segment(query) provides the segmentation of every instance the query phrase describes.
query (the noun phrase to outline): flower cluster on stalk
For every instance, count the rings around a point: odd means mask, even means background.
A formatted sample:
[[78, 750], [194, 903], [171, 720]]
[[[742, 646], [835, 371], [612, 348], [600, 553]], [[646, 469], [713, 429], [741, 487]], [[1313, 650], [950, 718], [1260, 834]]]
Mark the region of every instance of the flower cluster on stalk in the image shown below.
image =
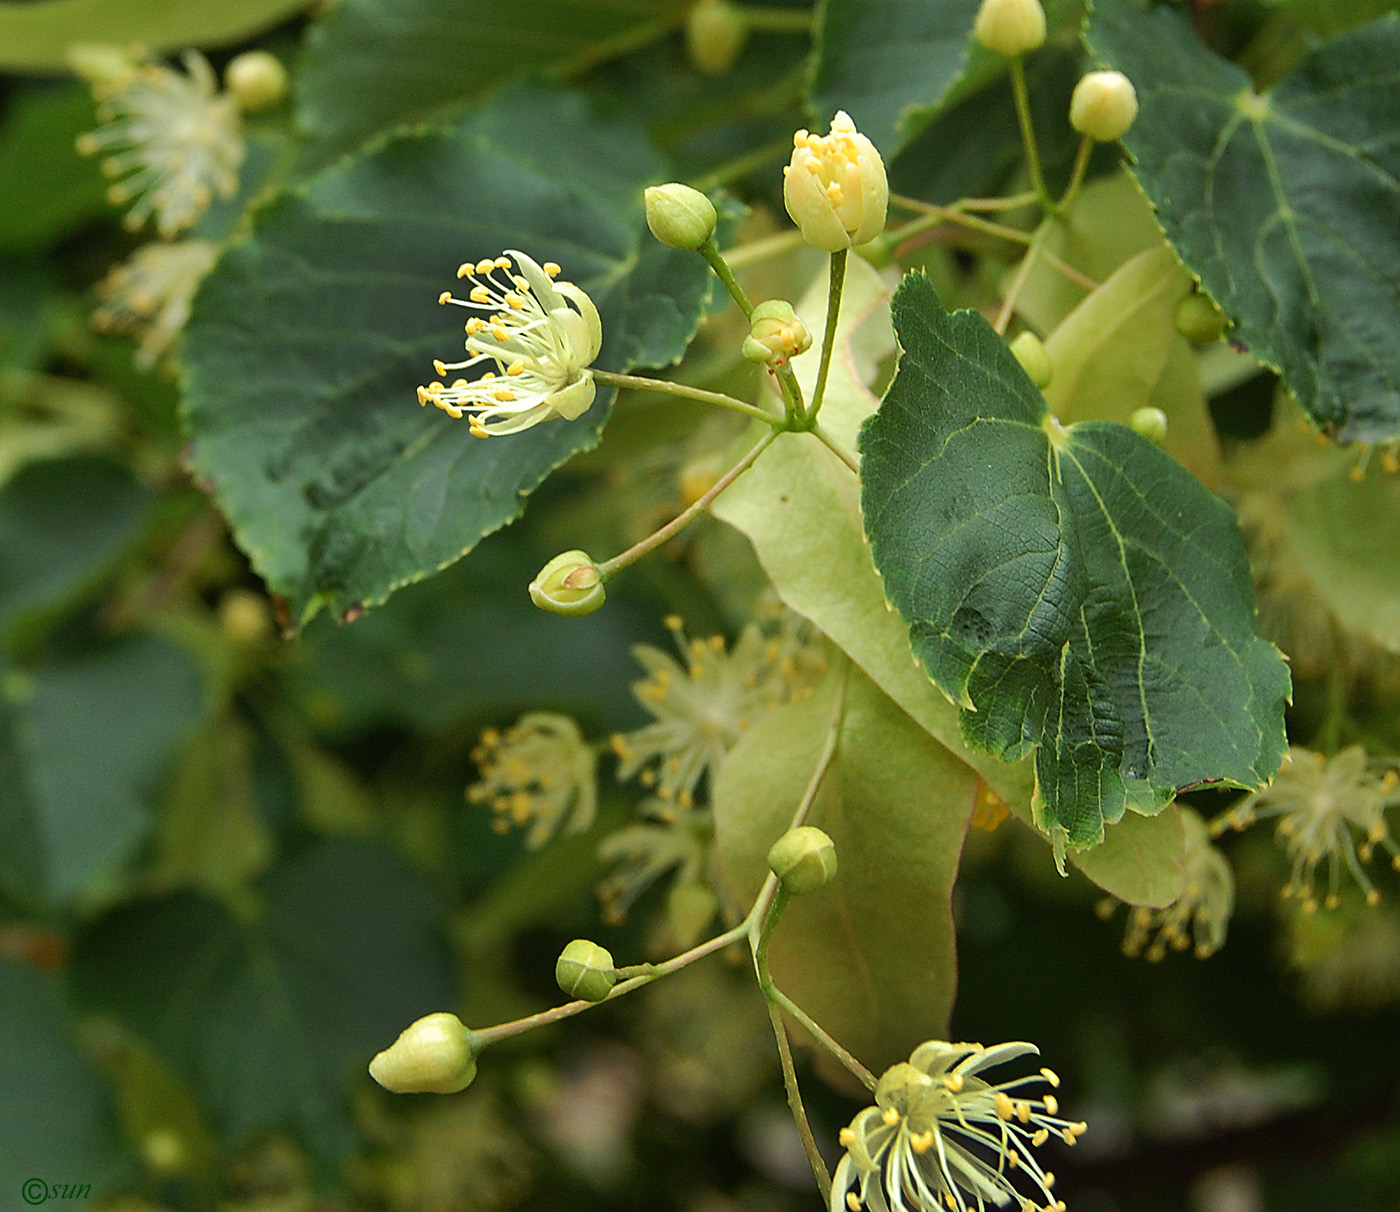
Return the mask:
[[[1054, 1136], [1073, 1146], [1088, 1125], [1061, 1117], [1055, 1093], [1060, 1078], [1044, 1067], [1037, 1074], [993, 1085], [981, 1075], [988, 1069], [1039, 1052], [1032, 1043], [1014, 1042], [986, 1048], [979, 1044], [930, 1041], [917, 1048], [908, 1061], [885, 1071], [875, 1090], [875, 1105], [860, 1111], [839, 1136], [845, 1152], [834, 1175], [829, 1212], [965, 1212], [1012, 1205], [1022, 1212], [1064, 1212], [1065, 1204], [1052, 1194], [1056, 1176], [1042, 1166], [1034, 1151]], [[1045, 1086], [1044, 1092], [1028, 1097], [1028, 1086]]]
[[471, 755], [482, 777], [466, 791], [468, 802], [488, 805], [493, 813], [493, 827], [500, 833], [514, 827], [527, 828], [526, 846], [537, 849], [560, 832], [584, 832], [592, 823], [596, 813], [595, 753], [570, 717], [551, 713], [535, 712], [526, 714], [504, 732], [494, 728], [485, 730]]

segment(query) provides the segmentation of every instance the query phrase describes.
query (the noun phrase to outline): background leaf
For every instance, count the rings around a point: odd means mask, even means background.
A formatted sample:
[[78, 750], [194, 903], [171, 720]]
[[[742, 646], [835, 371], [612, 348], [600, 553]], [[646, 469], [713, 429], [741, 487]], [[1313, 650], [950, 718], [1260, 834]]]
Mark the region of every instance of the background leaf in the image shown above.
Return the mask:
[[436, 928], [434, 899], [421, 879], [380, 847], [341, 841], [320, 841], [278, 864], [261, 882], [259, 912], [236, 917], [220, 905], [190, 892], [129, 905], [103, 918], [80, 939], [73, 960], [73, 993], [84, 1011], [108, 1014], [152, 1044], [212, 1107], [225, 1138], [237, 1146], [259, 1130], [290, 1128], [321, 1155], [339, 1156], [350, 1143], [348, 1090], [373, 1055], [418, 1016], [453, 1006], [446, 952]]
[[0, 880], [13, 895], [61, 901], [88, 892], [127, 860], [150, 827], [150, 795], [177, 742], [197, 720], [203, 694], [199, 674], [183, 651], [152, 635], [122, 640], [96, 655], [47, 666], [32, 674], [8, 673], [0, 703], [0, 831], [7, 841], [0, 853]]
[[67, 1031], [67, 1016], [57, 982], [53, 978], [0, 960], [0, 1090], [0, 1188], [13, 1206], [21, 1206], [22, 1185], [36, 1177], [49, 1182], [91, 1184], [91, 1197], [100, 1198], [120, 1172], [120, 1144], [111, 1099], [97, 1070], [75, 1046]]
[[1252, 92], [1250, 77], [1203, 46], [1183, 16], [1164, 6], [1143, 12], [1127, 0], [1099, 0], [1087, 35], [1091, 51], [1134, 81], [1141, 113], [1123, 140], [1135, 161], [1134, 173], [1157, 209], [1159, 221], [1182, 258], [1237, 326], [1234, 335], [1261, 359], [1276, 367], [1315, 422], [1344, 441], [1375, 441], [1400, 435], [1400, 228], [1384, 217], [1400, 213], [1400, 148], [1391, 133], [1400, 106], [1400, 18], [1387, 17], [1308, 53], [1280, 84], [1260, 96]]
[[678, 25], [685, 8], [683, 0], [478, 0], [344, 0], [325, 13], [310, 29], [296, 76], [297, 119], [309, 142], [308, 159], [323, 164], [378, 131], [439, 111], [456, 101], [481, 97], [506, 80], [521, 73], [563, 76], [631, 49]]
[[1156, 813], [1180, 787], [1213, 780], [1258, 787], [1276, 771], [1284, 745], [1283, 712], [1290, 682], [1279, 653], [1255, 631], [1252, 586], [1235, 515], [1167, 456], [1124, 426], [1093, 421], [1061, 430], [998, 334], [975, 312], [947, 314], [927, 278], [910, 274], [894, 297], [895, 326], [903, 351], [895, 381], [862, 433], [863, 515], [886, 592], [909, 626], [915, 651], [936, 682], [964, 708], [962, 727], [969, 742], [1013, 759], [1035, 749], [1039, 824], [1074, 847], [1095, 843], [1126, 808]]
[[[925, 733], [856, 668], [849, 673], [837, 755], [809, 821], [825, 830], [835, 842], [839, 872], [824, 889], [791, 902], [772, 940], [772, 969], [779, 987], [875, 1072], [904, 1058], [923, 1040], [945, 1034], [957, 983], [951, 896], [966, 824], [976, 798], [977, 776]], [[757, 721], [724, 763], [714, 794], [716, 833], [724, 879], [743, 905], [751, 904], [767, 873], [766, 852], [789, 824], [822, 749], [831, 714], [836, 673], [818, 695], [774, 711]]]
[[36, 462], [22, 469], [0, 489], [0, 627], [25, 610], [49, 603], [72, 592], [111, 560], [134, 536], [151, 498], [124, 468], [98, 457]]
[[101, 42], [124, 45], [137, 41], [157, 51], [199, 46], [225, 45], [238, 42], [283, 20], [307, 7], [307, 0], [241, 0], [235, 5], [222, 0], [41, 0], [35, 4], [10, 1], [0, 5], [0, 69], [41, 72], [66, 72], [68, 47], [75, 42]]
[[1288, 505], [1284, 531], [1292, 553], [1318, 593], [1346, 630], [1361, 634], [1393, 652], [1400, 652], [1400, 549], [1395, 540], [1400, 531], [1400, 479], [1373, 470], [1358, 482], [1348, 477], [1334, 477], [1302, 490]]
[[438, 571], [518, 514], [529, 491], [570, 455], [595, 443], [609, 411], [606, 390], [579, 422], [545, 424], [508, 439], [478, 440], [444, 413], [415, 406], [414, 387], [432, 377], [431, 359], [454, 357], [462, 347], [460, 311], [436, 305], [460, 264], [513, 248], [563, 264], [565, 276], [590, 292], [604, 320], [603, 367], [661, 366], [679, 357], [695, 331], [710, 285], [702, 259], [663, 247], [645, 230], [641, 190], [664, 175], [664, 167], [635, 126], [596, 116], [576, 94], [535, 87], [505, 93], [447, 130], [405, 134], [317, 178], [303, 191], [278, 198], [261, 214], [249, 238], [229, 248], [199, 292], [186, 335], [186, 402], [194, 465], [208, 480], [256, 569], [302, 623], [325, 604], [338, 614], [384, 600], [395, 588]]

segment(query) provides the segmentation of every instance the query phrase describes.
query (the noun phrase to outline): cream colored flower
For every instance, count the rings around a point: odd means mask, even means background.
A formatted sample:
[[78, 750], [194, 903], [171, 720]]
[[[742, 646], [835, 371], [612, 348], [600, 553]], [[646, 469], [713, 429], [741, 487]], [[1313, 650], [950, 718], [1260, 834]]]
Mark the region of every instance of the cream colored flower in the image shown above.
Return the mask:
[[1322, 754], [1292, 747], [1272, 785], [1246, 796], [1235, 808], [1211, 824], [1216, 836], [1228, 829], [1242, 830], [1258, 820], [1277, 818], [1276, 832], [1292, 861], [1291, 877], [1282, 894], [1299, 898], [1308, 912], [1318, 908], [1316, 880], [1319, 867], [1326, 866], [1328, 889], [1321, 903], [1329, 909], [1339, 905], [1339, 890], [1343, 869], [1359, 884], [1370, 905], [1381, 899], [1364, 868], [1378, 845], [1390, 851], [1393, 866], [1400, 870], [1400, 849], [1388, 833], [1385, 809], [1400, 803], [1400, 776], [1391, 764], [1371, 762], [1362, 746], [1350, 746], [1328, 761]]
[[486, 729], [472, 755], [482, 777], [466, 791], [469, 802], [489, 805], [494, 815], [493, 825], [498, 832], [506, 832], [512, 827], [528, 827], [526, 846], [537, 849], [561, 831], [575, 833], [589, 829], [596, 814], [595, 754], [571, 718], [551, 713], [528, 713], [503, 733], [494, 728]]
[[136, 60], [120, 71], [110, 63], [89, 73], [99, 100], [98, 114], [103, 126], [78, 138], [77, 149], [85, 155], [104, 155], [103, 171], [118, 180], [108, 192], [115, 205], [132, 204], [123, 222], [134, 231], [153, 216], [158, 234], [168, 239], [196, 223], [215, 197], [230, 198], [238, 191], [238, 174], [245, 152], [237, 105], [231, 96], [220, 91], [212, 67], [197, 51], [187, 50], [182, 57], [184, 74], [163, 64]]
[[600, 353], [602, 336], [599, 314], [588, 295], [572, 283], [554, 280], [561, 268], [551, 261], [542, 266], [521, 252], [510, 250], [500, 257], [461, 265], [457, 274], [472, 284], [465, 300], [444, 291], [438, 300], [483, 313], [467, 320], [465, 349], [472, 356], [458, 363], [433, 362], [438, 374], [489, 364], [495, 366], [474, 380], [456, 379], [449, 386], [437, 381], [418, 389], [419, 404], [432, 403], [456, 419], [466, 415], [474, 436], [485, 437], [515, 433], [557, 416], [574, 421], [589, 408], [595, 396], [595, 384], [587, 369]]
[[154, 242], [140, 246], [127, 261], [113, 268], [96, 288], [100, 303], [93, 315], [93, 324], [99, 331], [127, 333], [139, 338], [135, 364], [146, 370], [171, 347], [185, 325], [196, 288], [215, 261], [217, 248], [214, 242], [188, 239], [168, 243]]
[[794, 136], [794, 151], [789, 165], [784, 170], [784, 196], [786, 209], [808, 243], [831, 253], [873, 240], [885, 227], [889, 191], [883, 159], [869, 139], [858, 133], [850, 117], [842, 110], [832, 119], [829, 135], [819, 136], [800, 129]]
[[[1035, 1075], [993, 1085], [980, 1076], [983, 1071], [1039, 1051], [1029, 1043], [1006, 1043], [988, 1049], [979, 1044], [930, 1041], [917, 1048], [908, 1061], [886, 1071], [875, 1088], [875, 1105], [859, 1112], [839, 1138], [846, 1151], [834, 1174], [829, 1212], [964, 1212], [1011, 1205], [1025, 1212], [1039, 1208], [1063, 1212], [1066, 1205], [1051, 1194], [1056, 1177], [1041, 1166], [1033, 1151], [1054, 1135], [1073, 1146], [1087, 1125], [1061, 1118], [1055, 1094], [1060, 1079], [1048, 1068]], [[1049, 1088], [1037, 1097], [1023, 1097], [1020, 1092], [1033, 1082]]]

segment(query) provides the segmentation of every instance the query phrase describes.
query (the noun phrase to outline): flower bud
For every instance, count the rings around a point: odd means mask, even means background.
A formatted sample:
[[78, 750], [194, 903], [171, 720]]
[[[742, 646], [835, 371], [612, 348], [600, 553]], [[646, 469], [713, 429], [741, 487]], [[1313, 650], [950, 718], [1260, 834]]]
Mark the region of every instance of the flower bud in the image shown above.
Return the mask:
[[1024, 331], [1010, 343], [1010, 348], [1017, 360], [1037, 387], [1043, 389], [1049, 385], [1053, 376], [1053, 364], [1049, 353], [1042, 341], [1032, 332]]
[[246, 114], [268, 109], [280, 103], [287, 93], [288, 81], [287, 71], [279, 59], [266, 51], [249, 51], [236, 56], [225, 68], [225, 84], [240, 110]]
[[716, 75], [726, 72], [740, 54], [748, 36], [748, 25], [741, 11], [725, 0], [699, 0], [690, 9], [686, 20], [685, 33], [687, 50], [694, 67], [707, 74]]
[[1196, 344], [1210, 344], [1219, 340], [1223, 335], [1228, 324], [1226, 317], [1207, 295], [1193, 293], [1182, 299], [1175, 314], [1175, 327], [1181, 335]]
[[225, 593], [219, 603], [218, 610], [219, 621], [226, 636], [239, 645], [253, 645], [267, 638], [273, 631], [273, 617], [268, 601], [264, 596], [250, 590], [239, 588], [232, 588]]
[[835, 876], [837, 868], [836, 853], [832, 839], [820, 829], [810, 826], [801, 826], [789, 831], [776, 841], [768, 853], [768, 867], [778, 878], [784, 890], [792, 894], [805, 894], [820, 889]]
[[889, 192], [884, 163], [870, 139], [858, 133], [850, 117], [842, 110], [832, 119], [829, 135], [819, 136], [800, 129], [794, 136], [794, 153], [784, 172], [784, 196], [786, 209], [808, 243], [827, 252], [835, 252], [869, 242], [884, 230]]
[[711, 237], [716, 227], [717, 213], [713, 204], [703, 193], [679, 183], [648, 187], [645, 191], [646, 221], [653, 235], [662, 243], [673, 248], [690, 251], [699, 250]]
[[1040, 0], [983, 0], [974, 23], [973, 34], [977, 41], [989, 49], [1009, 59], [1039, 48], [1044, 43], [1046, 35], [1046, 19]]
[[533, 602], [542, 609], [558, 614], [576, 616], [587, 615], [600, 608], [605, 601], [605, 592], [598, 567], [585, 552], [574, 550], [560, 554], [548, 562], [528, 587]]
[[1157, 445], [1161, 445], [1166, 438], [1168, 427], [1168, 417], [1161, 409], [1153, 407], [1143, 407], [1134, 411], [1128, 423], [1132, 429]]
[[1138, 112], [1138, 105], [1135, 90], [1126, 76], [1116, 71], [1100, 71], [1086, 74], [1076, 86], [1071, 99], [1070, 121], [1075, 130], [1100, 142], [1108, 142], [1120, 138], [1131, 126]]
[[812, 345], [812, 337], [803, 322], [795, 313], [790, 303], [782, 300], [768, 300], [755, 307], [751, 317], [751, 330], [742, 347], [742, 354], [745, 359], [777, 368], [793, 357], [806, 351]]
[[370, 1074], [383, 1088], [399, 1093], [455, 1093], [466, 1088], [474, 1078], [477, 1070], [476, 1057], [478, 1050], [473, 1033], [453, 1014], [441, 1012], [422, 1017], [404, 1030], [392, 1046], [376, 1055], [369, 1067]]
[[577, 939], [565, 946], [556, 963], [556, 980], [561, 990], [571, 997], [596, 1003], [606, 998], [616, 984], [617, 976], [612, 956], [606, 949], [589, 940]]

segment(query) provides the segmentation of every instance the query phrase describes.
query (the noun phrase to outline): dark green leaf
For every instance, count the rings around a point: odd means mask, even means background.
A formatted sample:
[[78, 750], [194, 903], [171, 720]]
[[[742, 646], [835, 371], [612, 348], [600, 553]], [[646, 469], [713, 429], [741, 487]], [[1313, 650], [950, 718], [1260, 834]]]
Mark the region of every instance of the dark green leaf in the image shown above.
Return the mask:
[[320, 177], [299, 193], [280, 197], [260, 215], [250, 238], [230, 248], [201, 288], [186, 335], [187, 404], [194, 465], [209, 481], [255, 566], [303, 623], [323, 604], [338, 613], [382, 601], [397, 587], [432, 574], [519, 514], [528, 493], [569, 455], [595, 444], [610, 407], [606, 390], [580, 421], [547, 423], [512, 437], [478, 441], [463, 423], [416, 404], [414, 387], [434, 377], [430, 361], [461, 356], [461, 312], [436, 305], [460, 263], [514, 248], [563, 265], [565, 276], [590, 292], [603, 318], [605, 368], [666, 364], [680, 356], [694, 332], [710, 287], [703, 259], [660, 246], [645, 229], [641, 189], [663, 176], [664, 167], [636, 127], [598, 117], [574, 94], [536, 87], [507, 93], [447, 130], [406, 134]]
[[1274, 774], [1284, 750], [1283, 713], [1290, 681], [1279, 653], [1256, 634], [1251, 580], [1235, 515], [1168, 456], [1123, 425], [1103, 421], [1061, 428], [1002, 340], [975, 312], [947, 314], [927, 278], [910, 275], [894, 297], [895, 326], [904, 353], [880, 411], [862, 429], [864, 522], [887, 595], [908, 624], [916, 653], [941, 689], [963, 707], [962, 725], [969, 742], [1011, 759], [1035, 749], [1038, 822], [1059, 841], [1077, 847], [1096, 843], [1125, 810], [1156, 813], [1178, 789], [1207, 781], [1257, 787]]
[[1315, 422], [1345, 441], [1374, 441], [1400, 435], [1400, 143], [1393, 138], [1395, 116], [1400, 110], [1400, 18], [1389, 17], [1333, 41], [1306, 55], [1279, 85], [1258, 96], [1246, 74], [1204, 48], [1183, 16], [1165, 7], [1142, 13], [1128, 0], [1100, 0], [1088, 36], [1092, 51], [1133, 80], [1142, 109], [1124, 141], [1136, 162], [1135, 172], [1177, 252], [1236, 324], [1235, 336], [1262, 360], [1277, 368]]
[[133, 538], [150, 498], [125, 469], [100, 458], [77, 458], [29, 464], [0, 489], [0, 626], [23, 610], [61, 599], [109, 561]]
[[0, 837], [0, 880], [12, 894], [54, 900], [78, 897], [128, 859], [150, 824], [149, 794], [177, 742], [197, 718], [201, 700], [200, 677], [186, 655], [165, 640], [145, 636], [126, 639], [94, 657], [44, 668], [35, 674], [7, 673], [0, 699]]
[[24, 1183], [37, 1180], [91, 1185], [90, 1197], [100, 1198], [119, 1170], [120, 1148], [113, 1107], [98, 1073], [72, 1042], [65, 1030], [67, 1015], [55, 980], [0, 960], [0, 1112], [0, 1186], [9, 1208], [42, 1203], [42, 1199], [25, 1199]]
[[352, 149], [371, 134], [435, 112], [464, 99], [481, 97], [508, 79], [525, 74], [565, 75], [644, 44], [677, 25], [686, 5], [682, 0], [475, 0], [343, 0], [312, 26], [296, 77], [298, 120], [311, 141], [310, 156], [322, 165], [335, 155]]
[[74, 993], [85, 1010], [111, 1015], [159, 1049], [212, 1107], [226, 1142], [235, 1147], [260, 1130], [291, 1128], [322, 1155], [341, 1155], [350, 1143], [348, 1091], [372, 1056], [418, 1016], [452, 1007], [447, 953], [435, 929], [433, 898], [420, 878], [380, 848], [340, 841], [320, 843], [274, 868], [261, 884], [261, 912], [240, 920], [212, 901], [187, 893], [121, 908], [99, 923], [77, 944], [73, 975]]

